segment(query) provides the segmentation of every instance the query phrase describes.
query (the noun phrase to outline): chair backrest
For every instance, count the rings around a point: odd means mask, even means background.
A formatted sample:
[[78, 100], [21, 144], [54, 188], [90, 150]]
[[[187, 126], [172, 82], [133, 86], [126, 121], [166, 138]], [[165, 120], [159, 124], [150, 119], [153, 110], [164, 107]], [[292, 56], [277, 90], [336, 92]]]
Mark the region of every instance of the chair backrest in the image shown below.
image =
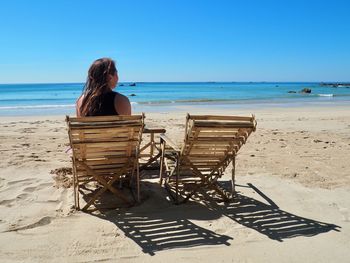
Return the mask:
[[222, 173], [227, 166], [236, 155], [240, 148], [246, 141], [249, 136], [256, 128], [256, 121], [254, 115], [250, 117], [232, 116], [197, 115], [189, 115], [188, 113], [186, 122], [185, 139], [181, 154], [184, 158], [184, 162], [190, 162], [189, 165], [194, 166], [202, 173], [209, 173], [214, 175]]
[[119, 116], [106, 116], [86, 117], [74, 118], [67, 116], [66, 119], [71, 147], [73, 152], [73, 165], [75, 174], [79, 180], [89, 180], [90, 176], [86, 169], [86, 165], [96, 173], [107, 176], [119, 173], [121, 169], [129, 171], [134, 168], [138, 157], [138, 152], [140, 145], [144, 123], [144, 115]]

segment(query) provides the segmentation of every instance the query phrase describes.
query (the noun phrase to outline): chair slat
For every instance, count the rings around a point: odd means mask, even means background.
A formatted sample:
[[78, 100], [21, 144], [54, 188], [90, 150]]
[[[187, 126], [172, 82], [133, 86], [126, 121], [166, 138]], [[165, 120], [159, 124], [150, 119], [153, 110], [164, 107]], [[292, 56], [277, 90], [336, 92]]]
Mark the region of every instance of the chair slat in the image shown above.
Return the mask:
[[71, 117], [67, 116], [68, 120], [66, 121], [69, 121], [74, 124], [75, 123], [79, 123], [88, 122], [95, 123], [109, 121], [116, 121], [135, 120], [143, 120], [144, 116], [142, 115], [117, 115], [115, 116], [103, 116], [83, 117]]
[[252, 121], [254, 117], [236, 116], [230, 116], [212, 115], [191, 115], [189, 116], [191, 120], [224, 120], [241, 121]]
[[213, 121], [209, 122], [201, 121], [195, 121], [194, 124], [195, 127], [200, 128], [207, 128], [209, 129], [215, 127], [215, 129], [224, 128], [254, 128], [254, 124], [249, 122], [223, 122]]

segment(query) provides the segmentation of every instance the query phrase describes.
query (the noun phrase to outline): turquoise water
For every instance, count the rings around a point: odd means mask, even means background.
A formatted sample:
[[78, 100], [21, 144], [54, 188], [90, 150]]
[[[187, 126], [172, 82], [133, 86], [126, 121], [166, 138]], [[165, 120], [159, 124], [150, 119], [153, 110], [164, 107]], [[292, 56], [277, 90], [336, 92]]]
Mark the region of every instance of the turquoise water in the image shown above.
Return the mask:
[[[136, 86], [130, 86], [130, 83], [122, 83], [116, 89], [121, 93], [128, 96], [133, 106], [134, 111], [150, 110], [158, 111], [170, 108], [179, 105], [214, 105], [238, 107], [245, 107], [254, 104], [270, 104], [291, 105], [293, 104], [318, 103], [322, 104], [346, 102], [350, 101], [350, 87], [336, 87], [322, 86], [318, 83], [272, 83], [230, 82], [162, 83], [136, 83]], [[59, 84], [0, 84], [0, 116], [17, 115], [33, 115], [70, 114], [74, 113], [74, 105], [76, 100], [81, 94], [84, 83], [77, 83], [67, 84], [61, 83]], [[302, 94], [298, 92], [304, 88], [311, 88], [312, 94]], [[298, 93], [287, 93], [290, 91], [295, 91]]]

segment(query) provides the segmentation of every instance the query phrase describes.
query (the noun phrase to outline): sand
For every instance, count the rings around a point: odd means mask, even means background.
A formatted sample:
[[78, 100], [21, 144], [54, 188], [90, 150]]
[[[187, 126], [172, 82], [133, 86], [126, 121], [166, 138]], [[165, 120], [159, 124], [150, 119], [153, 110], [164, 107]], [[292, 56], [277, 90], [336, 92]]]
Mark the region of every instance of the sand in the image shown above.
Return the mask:
[[[179, 206], [173, 205], [167, 196], [167, 192], [157, 184], [157, 179], [142, 181], [142, 203], [129, 209], [119, 209], [91, 214], [74, 210], [73, 193], [68, 172], [71, 166], [69, 154], [65, 153], [68, 145], [67, 132], [63, 116], [17, 117], [0, 117], [0, 262], [88, 262], [95, 261], [118, 262], [317, 262], [349, 262], [350, 254], [350, 106], [332, 107], [281, 108], [266, 108], [247, 110], [209, 109], [186, 109], [164, 113], [146, 113], [146, 124], [151, 127], [166, 128], [169, 136], [178, 143], [182, 143], [186, 111], [202, 114], [225, 114], [244, 115], [255, 113], [259, 126], [242, 148], [237, 158], [236, 178], [238, 195], [234, 202], [228, 204], [216, 203], [211, 200], [200, 202], [190, 202]], [[230, 174], [228, 169], [222, 180], [228, 179]]]

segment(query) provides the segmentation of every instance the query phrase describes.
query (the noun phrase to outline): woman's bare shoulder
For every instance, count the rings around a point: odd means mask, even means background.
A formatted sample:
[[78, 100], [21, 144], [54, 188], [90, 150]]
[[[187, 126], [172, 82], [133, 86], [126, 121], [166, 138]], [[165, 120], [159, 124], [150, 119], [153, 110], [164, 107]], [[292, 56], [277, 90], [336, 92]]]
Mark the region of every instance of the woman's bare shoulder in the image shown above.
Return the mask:
[[124, 95], [117, 92], [116, 91], [115, 102], [115, 108], [118, 113], [118, 114], [123, 115], [131, 115], [131, 105], [129, 100], [128, 97]]
[[80, 117], [81, 113], [80, 112], [80, 107], [81, 107], [84, 95], [81, 95], [76, 101], [76, 113], [77, 117]]
[[81, 104], [84, 97], [83, 93], [82, 96], [81, 94], [77, 100], [76, 99], [76, 104]]

